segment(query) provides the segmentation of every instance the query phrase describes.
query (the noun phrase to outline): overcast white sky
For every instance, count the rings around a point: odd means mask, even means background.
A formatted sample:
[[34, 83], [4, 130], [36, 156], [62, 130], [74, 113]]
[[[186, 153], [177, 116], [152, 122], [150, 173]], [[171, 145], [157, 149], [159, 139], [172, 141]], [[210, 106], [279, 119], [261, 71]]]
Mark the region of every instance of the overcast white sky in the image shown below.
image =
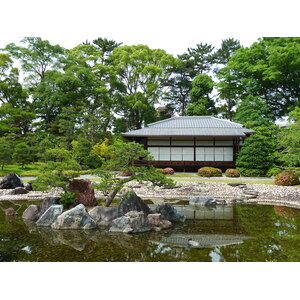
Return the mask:
[[91, 40], [98, 37], [104, 37], [115, 40], [127, 45], [136, 44], [146, 44], [152, 48], [161, 48], [172, 54], [181, 54], [189, 47], [194, 47], [198, 42], [210, 43], [217, 47], [220, 45], [222, 39], [233, 37], [240, 40], [244, 46], [249, 46], [261, 36], [299, 36], [299, 12], [296, 0], [287, 0], [283, 1], [273, 0], [255, 0], [251, 1], [235, 0], [187, 0], [183, 1], [173, 0], [86, 0], [82, 1], [74, 0], [54, 0], [50, 1], [40, 0], [10, 0], [5, 3], [1, 3], [0, 28], [0, 48], [11, 42], [17, 43], [23, 36], [40, 36], [54, 44], [58, 43], [67, 48], [71, 48], [86, 40]]

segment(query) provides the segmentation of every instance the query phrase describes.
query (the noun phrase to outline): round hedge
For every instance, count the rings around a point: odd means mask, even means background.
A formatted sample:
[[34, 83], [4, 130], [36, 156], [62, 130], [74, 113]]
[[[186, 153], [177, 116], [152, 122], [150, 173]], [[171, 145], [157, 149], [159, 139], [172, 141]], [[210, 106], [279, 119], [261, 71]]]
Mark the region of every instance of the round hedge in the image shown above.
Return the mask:
[[277, 174], [275, 177], [275, 181], [274, 181], [276, 185], [287, 186], [297, 185], [300, 183], [299, 180], [298, 176], [293, 172], [284, 172]]
[[198, 170], [198, 176], [205, 177], [221, 177], [222, 175], [222, 171], [220, 169], [212, 167], [203, 167]]
[[240, 175], [239, 171], [236, 169], [227, 169], [225, 172], [225, 176], [228, 177], [239, 177]]
[[163, 170], [163, 174], [168, 175], [173, 175], [174, 173], [174, 169], [172, 168], [164, 168]]

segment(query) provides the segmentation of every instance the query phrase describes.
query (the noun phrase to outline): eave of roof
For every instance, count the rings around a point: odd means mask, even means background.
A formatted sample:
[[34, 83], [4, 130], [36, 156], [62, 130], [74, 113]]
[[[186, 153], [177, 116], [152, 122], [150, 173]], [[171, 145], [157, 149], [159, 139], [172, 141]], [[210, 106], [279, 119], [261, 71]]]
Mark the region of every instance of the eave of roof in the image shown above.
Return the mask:
[[121, 134], [125, 137], [148, 137], [187, 136], [204, 137], [208, 136], [223, 137], [245, 137], [249, 134], [256, 132], [246, 128], [244, 128], [242, 124], [236, 123], [229, 121], [208, 116], [192, 116], [190, 117], [175, 117], [149, 124], [148, 126], [141, 129], [131, 131]]

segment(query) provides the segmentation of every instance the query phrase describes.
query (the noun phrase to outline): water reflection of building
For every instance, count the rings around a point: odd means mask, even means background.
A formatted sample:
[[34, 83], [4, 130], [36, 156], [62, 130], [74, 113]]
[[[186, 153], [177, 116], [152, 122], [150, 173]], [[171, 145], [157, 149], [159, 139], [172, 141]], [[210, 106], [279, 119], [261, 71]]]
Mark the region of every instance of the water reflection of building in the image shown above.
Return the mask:
[[249, 236], [238, 234], [192, 234], [194, 235], [188, 234], [173, 234], [169, 236], [162, 238], [161, 242], [170, 245], [184, 247], [188, 247], [188, 240], [191, 239], [194, 241], [199, 243], [199, 248], [211, 248], [219, 246], [225, 246], [243, 243], [243, 241], [250, 238]]

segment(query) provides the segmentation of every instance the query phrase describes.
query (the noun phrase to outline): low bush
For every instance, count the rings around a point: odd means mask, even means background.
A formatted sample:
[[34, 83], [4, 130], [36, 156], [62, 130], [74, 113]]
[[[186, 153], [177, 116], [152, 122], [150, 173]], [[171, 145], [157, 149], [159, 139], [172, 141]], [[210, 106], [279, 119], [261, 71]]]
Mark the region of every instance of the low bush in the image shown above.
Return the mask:
[[220, 169], [212, 167], [203, 167], [198, 170], [198, 175], [202, 177], [221, 177], [222, 175], [222, 171]]
[[62, 206], [63, 204], [64, 209], [68, 209], [73, 206], [75, 205], [76, 201], [76, 194], [74, 193], [66, 192], [62, 194], [61, 195], [60, 201], [59, 201]]
[[167, 168], [163, 169], [163, 172], [162, 173], [166, 175], [173, 175], [174, 173], [174, 169], [172, 168]]
[[236, 169], [227, 169], [225, 172], [225, 176], [228, 177], [239, 177], [240, 175], [239, 171]]
[[300, 183], [299, 181], [299, 177], [293, 172], [286, 171], [281, 173], [280, 173], [275, 176], [275, 178], [274, 183], [277, 185], [286, 186], [290, 186], [297, 185]]
[[163, 174], [163, 172], [164, 172], [162, 168], [156, 168], [155, 171], [159, 173]]
[[265, 170], [261, 169], [252, 169], [242, 168], [238, 168], [239, 173], [244, 176], [247, 177], [264, 177], [265, 175]]
[[275, 176], [283, 171], [282, 170], [282, 169], [275, 167], [271, 168], [270, 168], [267, 173], [266, 175], [269, 177]]

